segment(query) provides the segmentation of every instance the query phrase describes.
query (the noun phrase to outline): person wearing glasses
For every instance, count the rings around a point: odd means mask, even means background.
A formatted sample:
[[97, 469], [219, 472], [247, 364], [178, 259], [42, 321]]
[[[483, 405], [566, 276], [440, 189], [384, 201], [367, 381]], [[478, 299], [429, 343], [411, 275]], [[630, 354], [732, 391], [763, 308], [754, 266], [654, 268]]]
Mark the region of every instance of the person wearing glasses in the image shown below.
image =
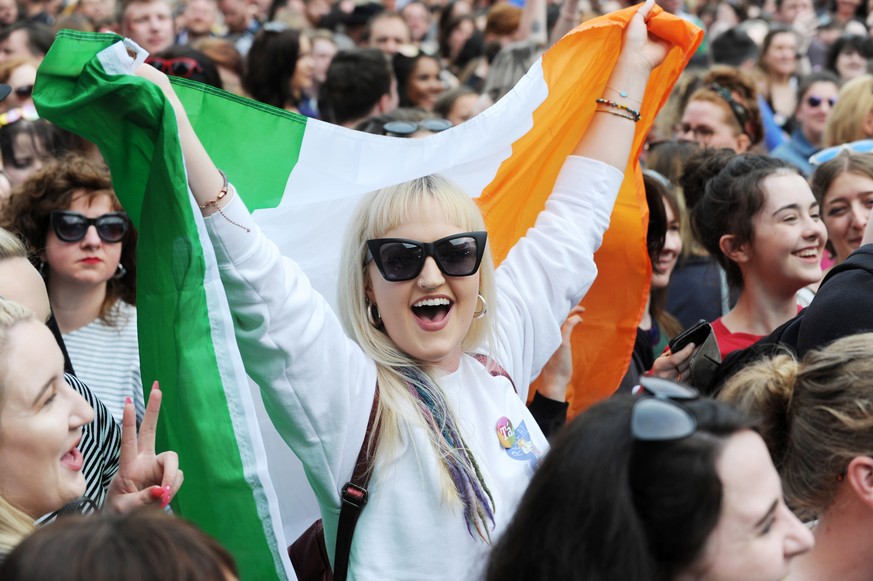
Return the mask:
[[751, 420], [728, 405], [700, 396], [688, 387], [654, 378], [643, 378], [637, 396], [620, 395], [596, 404], [572, 421], [556, 439], [548, 456], [535, 474], [508, 529], [496, 545], [490, 559], [486, 581], [573, 579], [593, 579], [634, 581], [781, 581], [789, 572], [791, 564], [813, 547], [813, 535], [792, 513], [783, 500], [782, 485], [765, 444]]
[[[597, 113], [564, 167], [540, 219], [496, 270], [489, 255], [483, 217], [469, 195], [444, 177], [431, 175], [378, 190], [364, 197], [350, 223], [339, 264], [338, 313], [315, 291], [297, 263], [281, 257], [276, 246], [264, 236], [200, 144], [167, 78], [151, 67], [140, 67], [136, 73], [160, 85], [176, 110], [191, 191], [204, 212], [231, 310], [241, 323], [236, 334], [250, 374], [259, 385], [276, 428], [303, 463], [321, 508], [327, 546], [333, 548], [342, 503], [339, 491], [350, 478], [373, 408], [380, 425], [369, 433], [378, 435], [368, 503], [358, 521], [347, 569], [355, 579], [476, 579], [494, 540], [501, 534], [548, 444], [524, 403], [529, 382], [561, 343], [561, 324], [595, 279], [593, 253], [599, 246], [628, 161], [635, 130], [634, 116]], [[623, 48], [608, 81], [610, 99], [642, 99], [651, 69], [663, 61], [668, 46], [648, 34], [646, 17], [653, 3], [640, 6], [625, 30]]]
[[739, 153], [748, 151], [763, 139], [763, 128], [756, 98], [756, 90], [752, 79], [745, 73], [732, 67], [716, 66], [705, 76], [702, 86], [692, 94], [682, 113], [680, 122], [674, 129], [677, 138], [696, 141], [702, 148], [727, 148]]
[[829, 579], [859, 581], [873, 578], [873, 562], [870, 557], [873, 546], [869, 533], [873, 510], [873, 429], [873, 398], [870, 387], [873, 377], [873, 333], [845, 336], [818, 350], [807, 352], [800, 361], [784, 353], [748, 366], [728, 380], [719, 397], [759, 420], [762, 433], [782, 478], [787, 502], [801, 518], [814, 520], [815, 549], [797, 559], [787, 580], [798, 581]]
[[5, 83], [10, 85], [12, 89], [8, 97], [0, 101], [0, 113], [12, 109], [26, 107], [33, 107], [32, 92], [36, 77], [36, 72], [40, 61], [32, 58], [16, 58], [0, 63], [0, 83]]
[[804, 77], [800, 82], [797, 89], [798, 103], [794, 118], [795, 126], [789, 138], [771, 152], [774, 157], [788, 161], [797, 167], [807, 179], [812, 173], [812, 167], [808, 160], [810, 156], [821, 148], [829, 115], [836, 103], [839, 87], [839, 79], [830, 72], [819, 72]]
[[145, 408], [140, 374], [135, 302], [135, 256], [136, 234], [114, 193], [108, 171], [90, 161], [76, 156], [68, 156], [48, 164], [22, 184], [10, 197], [3, 209], [2, 225], [22, 237], [30, 248], [38, 249], [38, 269], [45, 279], [53, 311], [77, 375], [87, 383], [120, 423], [126, 399], [131, 398], [135, 405], [137, 421], [141, 422]]

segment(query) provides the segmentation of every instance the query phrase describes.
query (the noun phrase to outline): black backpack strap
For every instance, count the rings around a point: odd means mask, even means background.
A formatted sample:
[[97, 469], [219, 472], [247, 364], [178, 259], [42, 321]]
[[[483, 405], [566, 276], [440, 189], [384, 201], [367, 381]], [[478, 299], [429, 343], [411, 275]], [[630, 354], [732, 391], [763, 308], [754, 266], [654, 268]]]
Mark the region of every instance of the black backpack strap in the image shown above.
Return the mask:
[[347, 576], [351, 546], [357, 521], [368, 500], [368, 493], [367, 489], [372, 471], [373, 460], [377, 449], [380, 432], [379, 427], [376, 423], [376, 418], [379, 401], [379, 387], [377, 382], [372, 405], [364, 439], [360, 449], [350, 481], [345, 484], [341, 493], [342, 504], [338, 524], [333, 573], [334, 581], [345, 581]]

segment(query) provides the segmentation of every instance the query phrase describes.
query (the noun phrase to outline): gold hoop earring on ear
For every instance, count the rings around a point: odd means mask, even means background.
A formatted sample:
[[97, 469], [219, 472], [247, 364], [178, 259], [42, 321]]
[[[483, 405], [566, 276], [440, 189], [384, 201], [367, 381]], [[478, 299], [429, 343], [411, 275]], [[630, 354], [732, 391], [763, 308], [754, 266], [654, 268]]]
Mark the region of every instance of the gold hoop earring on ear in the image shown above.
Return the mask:
[[482, 307], [480, 310], [473, 312], [473, 319], [481, 319], [486, 315], [488, 310], [488, 306], [486, 300], [481, 294], [477, 294], [477, 301], [482, 302]]
[[374, 328], [379, 329], [382, 327], [382, 320], [377, 306], [374, 302], [367, 305], [367, 315], [368, 321]]

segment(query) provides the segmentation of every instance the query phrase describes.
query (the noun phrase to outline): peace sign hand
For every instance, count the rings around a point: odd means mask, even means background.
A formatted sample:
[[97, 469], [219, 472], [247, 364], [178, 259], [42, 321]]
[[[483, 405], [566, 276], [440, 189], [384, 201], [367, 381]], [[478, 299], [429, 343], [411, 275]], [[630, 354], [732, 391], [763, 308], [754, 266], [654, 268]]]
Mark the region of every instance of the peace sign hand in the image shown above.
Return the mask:
[[140, 506], [160, 503], [161, 508], [165, 507], [180, 488], [184, 479], [183, 473], [178, 466], [178, 455], [171, 451], [155, 454], [155, 437], [162, 396], [158, 383], [154, 381], [138, 437], [136, 431], [136, 421], [134, 407], [129, 397], [125, 405], [123, 415], [119, 471], [111, 483], [107, 495], [107, 505], [113, 510], [123, 513]]

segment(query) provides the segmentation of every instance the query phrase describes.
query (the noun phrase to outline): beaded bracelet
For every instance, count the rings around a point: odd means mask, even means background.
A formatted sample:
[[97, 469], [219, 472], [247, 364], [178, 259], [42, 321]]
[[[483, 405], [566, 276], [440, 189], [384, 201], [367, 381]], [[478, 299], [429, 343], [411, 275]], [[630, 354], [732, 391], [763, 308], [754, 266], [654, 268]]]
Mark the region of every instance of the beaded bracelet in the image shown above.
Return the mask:
[[634, 118], [634, 122], [639, 121], [640, 117], [640, 112], [632, 108], [622, 104], [607, 99], [599, 98], [594, 101], [598, 104], [606, 105], [606, 106], [625, 111], [629, 112]]
[[610, 114], [619, 117], [633, 121], [634, 123], [638, 122], [638, 118], [630, 115], [619, 112], [606, 109], [596, 109], [595, 112], [601, 112]]
[[218, 171], [222, 178], [223, 182], [221, 189], [216, 197], [199, 206], [201, 210], [208, 208], [209, 206], [213, 206], [223, 218], [232, 224], [251, 233], [250, 229], [232, 220], [226, 215], [223, 212], [220, 206], [218, 205], [221, 200], [227, 196], [229, 185], [227, 175], [220, 168]]

